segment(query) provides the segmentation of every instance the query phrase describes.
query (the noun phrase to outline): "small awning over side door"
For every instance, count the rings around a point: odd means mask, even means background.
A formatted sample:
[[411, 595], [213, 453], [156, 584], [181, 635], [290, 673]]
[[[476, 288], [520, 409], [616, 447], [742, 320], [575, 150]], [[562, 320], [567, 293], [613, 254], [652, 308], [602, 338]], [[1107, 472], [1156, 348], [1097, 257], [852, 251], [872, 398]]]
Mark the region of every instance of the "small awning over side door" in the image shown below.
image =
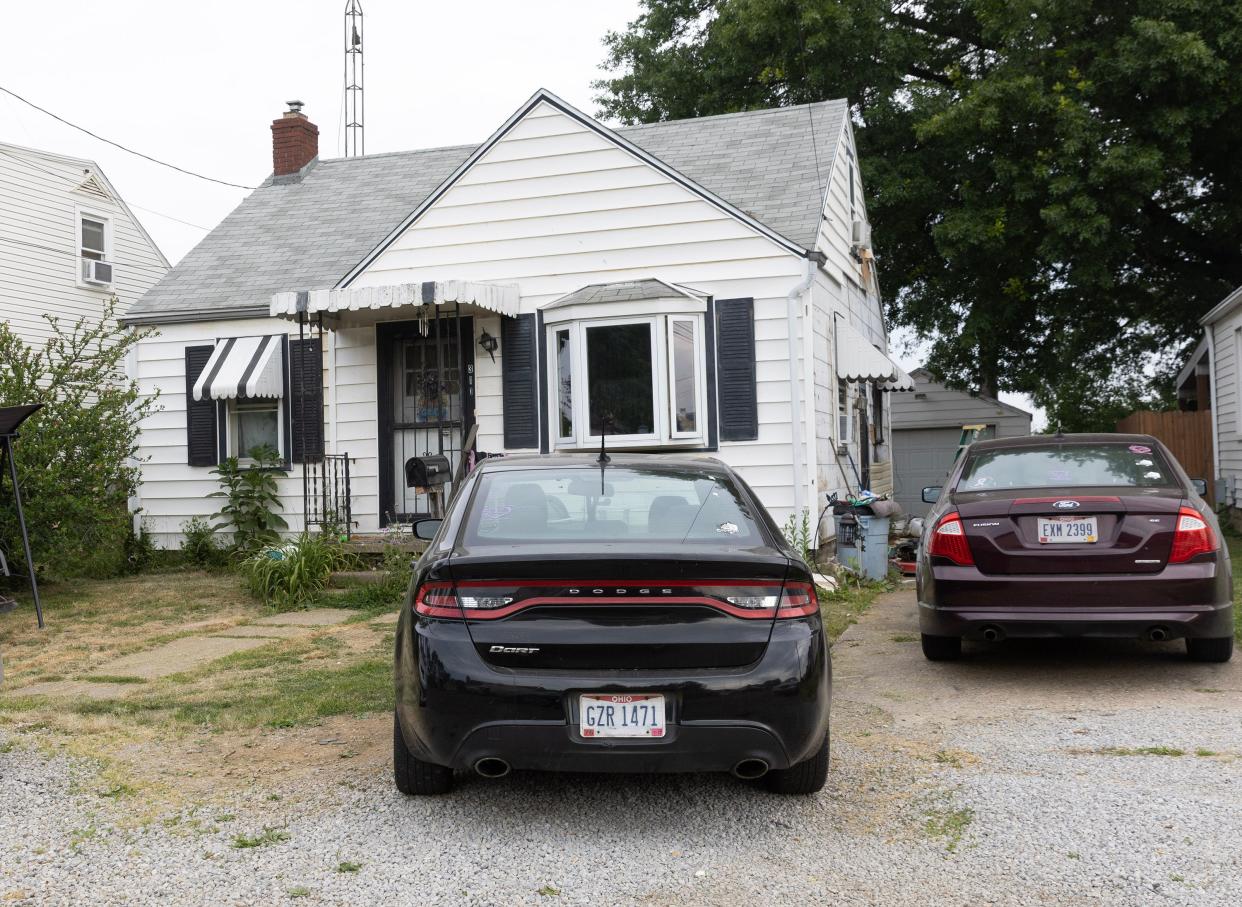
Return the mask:
[[245, 398], [279, 398], [284, 396], [283, 335], [268, 336], [230, 338], [219, 340], [193, 388], [193, 400]]
[[856, 382], [875, 382], [882, 390], [909, 391], [915, 390], [913, 379], [884, 353], [859, 332], [850, 326], [844, 318], [837, 316], [835, 320], [835, 345], [837, 373], [840, 380]]

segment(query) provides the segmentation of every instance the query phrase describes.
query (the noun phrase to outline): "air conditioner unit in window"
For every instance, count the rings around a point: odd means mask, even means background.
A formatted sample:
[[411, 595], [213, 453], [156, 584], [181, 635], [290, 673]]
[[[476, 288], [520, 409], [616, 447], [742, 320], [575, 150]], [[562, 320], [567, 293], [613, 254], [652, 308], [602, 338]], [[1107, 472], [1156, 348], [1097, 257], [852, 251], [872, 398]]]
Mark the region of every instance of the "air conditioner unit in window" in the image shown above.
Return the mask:
[[858, 251], [871, 248], [871, 229], [869, 223], [861, 219], [856, 219], [852, 222], [851, 237], [851, 244], [854, 250]]
[[111, 263], [96, 260], [84, 259], [82, 263], [82, 278], [85, 282], [104, 285], [113, 283], [113, 267]]

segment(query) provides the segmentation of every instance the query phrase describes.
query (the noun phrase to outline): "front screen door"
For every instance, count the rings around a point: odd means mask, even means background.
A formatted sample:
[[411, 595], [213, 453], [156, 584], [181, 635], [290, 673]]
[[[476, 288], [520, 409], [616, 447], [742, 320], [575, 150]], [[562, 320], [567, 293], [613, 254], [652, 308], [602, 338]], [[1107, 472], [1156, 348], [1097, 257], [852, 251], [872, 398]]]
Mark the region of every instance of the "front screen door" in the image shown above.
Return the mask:
[[380, 401], [381, 516], [384, 525], [430, 516], [440, 516], [452, 490], [452, 483], [428, 488], [411, 487], [406, 484], [406, 462], [415, 456], [442, 455], [449, 459], [451, 476], [458, 472], [465, 440], [474, 421], [474, 375], [472, 322], [470, 318], [442, 317], [424, 322], [385, 323], [378, 326]]

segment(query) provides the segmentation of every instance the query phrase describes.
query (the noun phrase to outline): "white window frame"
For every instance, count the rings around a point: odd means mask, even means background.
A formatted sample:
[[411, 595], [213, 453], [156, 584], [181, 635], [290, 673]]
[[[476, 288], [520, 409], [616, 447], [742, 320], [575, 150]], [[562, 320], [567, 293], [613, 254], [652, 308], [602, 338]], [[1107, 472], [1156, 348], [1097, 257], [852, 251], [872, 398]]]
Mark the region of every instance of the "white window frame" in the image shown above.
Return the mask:
[[837, 432], [839, 444], [851, 444], [854, 432], [852, 431], [853, 417], [851, 402], [850, 383], [838, 377], [838, 385], [836, 406], [837, 414]]
[[[545, 344], [549, 392], [548, 399], [553, 447], [561, 450], [594, 448], [599, 446], [601, 436], [590, 432], [589, 399], [590, 374], [587, 354], [586, 333], [590, 328], [639, 324], [649, 325], [651, 338], [653, 431], [640, 434], [609, 434], [608, 445], [617, 447], [704, 446], [707, 438], [706, 321], [704, 313], [687, 312], [641, 316], [592, 317], [566, 320], [545, 325]], [[693, 321], [696, 371], [695, 392], [696, 431], [692, 432], [675, 432], [673, 373], [671, 333], [674, 321]], [[561, 435], [558, 366], [556, 354], [557, 334], [569, 331], [571, 372], [573, 433], [568, 437]]]
[[[704, 422], [706, 415], [706, 372], [705, 343], [702, 334], [705, 329], [704, 318], [698, 315], [665, 315], [664, 335], [667, 358], [666, 366], [668, 390], [666, 402], [668, 413], [669, 437], [679, 441], [695, 441], [705, 437]], [[695, 430], [683, 432], [676, 430], [676, 395], [673, 333], [676, 322], [690, 322], [693, 326], [693, 345], [695, 376], [694, 400], [695, 406]]]
[[291, 453], [286, 450], [285, 425], [283, 401], [281, 398], [264, 398], [251, 399], [247, 398], [232, 398], [225, 401], [226, 409], [225, 427], [226, 435], [226, 444], [225, 448], [227, 456], [236, 456], [240, 466], [253, 466], [257, 462], [252, 458], [241, 455], [237, 448], [239, 432], [237, 427], [240, 409], [244, 406], [270, 402], [275, 409], [277, 426], [277, 449], [280, 459], [287, 462], [291, 459]]
[[111, 284], [94, 284], [86, 282], [82, 276], [82, 261], [89, 260], [82, 254], [86, 250], [83, 244], [82, 230], [84, 218], [103, 223], [104, 247], [101, 261], [114, 265], [113, 248], [113, 221], [111, 216], [103, 214], [92, 208], [75, 205], [74, 212], [76, 284], [80, 287], [101, 292], [111, 292]]

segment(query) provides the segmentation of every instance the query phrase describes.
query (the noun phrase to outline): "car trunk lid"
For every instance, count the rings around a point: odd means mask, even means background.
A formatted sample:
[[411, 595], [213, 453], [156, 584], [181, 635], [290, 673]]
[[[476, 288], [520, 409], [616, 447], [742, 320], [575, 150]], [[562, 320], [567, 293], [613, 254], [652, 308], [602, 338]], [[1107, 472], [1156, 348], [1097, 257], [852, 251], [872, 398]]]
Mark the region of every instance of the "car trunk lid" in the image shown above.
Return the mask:
[[1108, 574], [1159, 573], [1168, 562], [1182, 496], [1178, 490], [1163, 488], [1081, 489], [1061, 494], [1026, 491], [959, 492], [953, 496], [975, 564], [984, 574]]
[[505, 550], [477, 550], [453, 555], [450, 570], [472, 640], [481, 657], [490, 665], [515, 670], [659, 670], [742, 666], [760, 660], [766, 648], [789, 561], [774, 549], [683, 548], [674, 553], [616, 547], [602, 554], [597, 545], [576, 553], [569, 544], [546, 555], [525, 555], [518, 560]]

